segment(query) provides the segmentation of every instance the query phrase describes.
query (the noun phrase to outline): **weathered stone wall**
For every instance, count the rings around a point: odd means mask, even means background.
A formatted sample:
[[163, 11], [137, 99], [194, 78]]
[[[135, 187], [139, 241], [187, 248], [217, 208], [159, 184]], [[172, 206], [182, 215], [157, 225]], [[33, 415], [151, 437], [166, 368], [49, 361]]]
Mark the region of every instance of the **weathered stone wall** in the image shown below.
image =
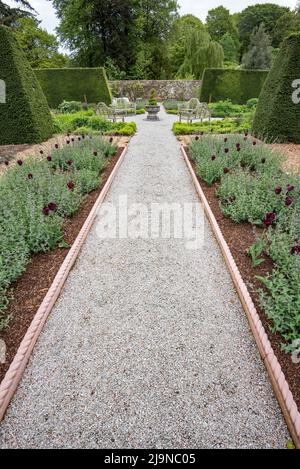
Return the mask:
[[193, 97], [199, 97], [199, 90], [202, 82], [199, 80], [122, 80], [118, 81], [111, 81], [110, 84], [113, 90], [119, 90], [119, 96], [127, 96], [131, 98], [148, 98], [151, 90], [153, 87], [157, 92], [158, 97], [163, 100], [166, 99], [189, 100]]

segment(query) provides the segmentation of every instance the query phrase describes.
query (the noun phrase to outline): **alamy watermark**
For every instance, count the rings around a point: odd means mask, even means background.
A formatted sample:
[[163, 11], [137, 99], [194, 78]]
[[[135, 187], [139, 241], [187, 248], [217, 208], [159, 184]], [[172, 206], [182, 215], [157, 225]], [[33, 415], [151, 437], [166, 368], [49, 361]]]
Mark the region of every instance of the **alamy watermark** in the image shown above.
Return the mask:
[[5, 81], [0, 79], [0, 104], [5, 104], [6, 102], [6, 86]]
[[292, 345], [294, 350], [293, 349], [292, 358], [292, 362], [295, 364], [299, 364], [300, 362], [300, 339], [295, 339], [297, 340], [294, 340]]
[[300, 79], [295, 79], [292, 83], [292, 87], [296, 89], [295, 90], [292, 94], [292, 100], [294, 104], [299, 104], [300, 102]]
[[129, 204], [127, 195], [121, 195], [116, 203], [106, 203], [102, 204], [99, 210], [99, 216], [96, 228], [97, 235], [101, 239], [168, 239], [181, 239], [185, 241], [185, 248], [191, 250], [200, 249], [204, 243], [204, 213], [200, 203], [157, 203], [153, 202], [148, 204], [136, 203]]

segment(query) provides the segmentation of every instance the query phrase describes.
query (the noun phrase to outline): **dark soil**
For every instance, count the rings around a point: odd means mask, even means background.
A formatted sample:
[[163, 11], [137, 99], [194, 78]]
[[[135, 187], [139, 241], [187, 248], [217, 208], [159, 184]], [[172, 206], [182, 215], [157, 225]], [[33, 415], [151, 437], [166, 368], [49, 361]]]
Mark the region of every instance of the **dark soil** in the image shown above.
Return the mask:
[[[273, 265], [271, 258], [265, 258], [265, 262], [259, 266], [254, 268], [251, 260], [247, 253], [250, 247], [262, 232], [262, 228], [254, 226], [249, 223], [244, 223], [238, 224], [227, 218], [223, 214], [220, 208], [219, 201], [215, 194], [218, 184], [211, 186], [207, 184], [197, 176], [198, 180], [207, 199], [224, 237], [229, 247], [243, 279], [247, 286], [258, 313], [272, 345], [274, 351], [281, 366], [298, 407], [300, 410], [300, 364], [295, 364], [292, 362], [291, 355], [282, 351], [280, 345], [284, 340], [280, 334], [273, 333], [270, 328], [270, 322], [259, 305], [259, 296], [256, 289], [262, 289], [262, 285], [256, 278], [257, 275], [264, 276], [272, 271]], [[189, 159], [196, 173], [194, 160]], [[185, 149], [188, 154], [188, 148]]]
[[[0, 382], [1, 382], [12, 361], [21, 342], [32, 320], [52, 283], [60, 267], [68, 253], [70, 249], [62, 248], [56, 248], [55, 250], [43, 253], [33, 255], [24, 274], [12, 285], [11, 292], [13, 298], [9, 305], [8, 312], [12, 319], [7, 329], [0, 333], [0, 338], [4, 340], [7, 348], [6, 363], [0, 365]], [[84, 202], [76, 214], [71, 218], [66, 219], [63, 226], [64, 239], [70, 246], [74, 242], [79, 232], [90, 212], [122, 152], [124, 148], [119, 148], [116, 155], [112, 158], [101, 176], [101, 184], [99, 188], [87, 195]]]

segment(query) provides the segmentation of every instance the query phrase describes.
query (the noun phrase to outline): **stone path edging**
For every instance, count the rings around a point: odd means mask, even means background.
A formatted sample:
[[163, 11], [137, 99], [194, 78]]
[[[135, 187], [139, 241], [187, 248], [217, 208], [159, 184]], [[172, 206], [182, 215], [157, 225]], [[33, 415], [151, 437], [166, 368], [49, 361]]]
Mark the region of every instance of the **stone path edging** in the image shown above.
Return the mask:
[[46, 321], [56, 301], [60, 294], [66, 280], [78, 256], [82, 246], [94, 222], [97, 212], [105, 197], [125, 157], [128, 147], [126, 146], [123, 151], [105, 184], [69, 252], [59, 270], [52, 284], [38, 310], [31, 323], [5, 376], [0, 385], [0, 422], [2, 421], [8, 406], [18, 386], [31, 354]]
[[266, 332], [261, 321], [254, 305], [252, 299], [239, 271], [229, 248], [201, 187], [187, 155], [183, 145], [180, 145], [183, 156], [189, 170], [197, 192], [202, 203], [206, 214], [218, 243], [220, 247], [224, 258], [246, 314], [255, 340], [263, 360], [276, 396], [281, 408], [288, 427], [296, 447], [300, 450], [300, 414], [283, 372], [269, 340]]

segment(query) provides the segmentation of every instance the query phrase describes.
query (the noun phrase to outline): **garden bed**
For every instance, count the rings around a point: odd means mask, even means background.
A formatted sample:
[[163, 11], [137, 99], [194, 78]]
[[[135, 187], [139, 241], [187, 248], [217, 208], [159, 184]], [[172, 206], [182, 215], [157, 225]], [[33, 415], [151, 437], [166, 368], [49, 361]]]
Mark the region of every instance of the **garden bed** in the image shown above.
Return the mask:
[[116, 154], [110, 160], [105, 169], [101, 174], [101, 185], [95, 190], [86, 195], [83, 203], [75, 214], [71, 217], [65, 218], [63, 225], [63, 238], [69, 244], [70, 248], [56, 248], [50, 251], [43, 253], [33, 254], [25, 272], [11, 285], [10, 292], [13, 297], [8, 307], [7, 314], [12, 317], [8, 327], [0, 332], [0, 338], [4, 340], [7, 348], [6, 363], [0, 365], [0, 382], [1, 382], [30, 324], [45, 296], [79, 232], [96, 201], [101, 191], [123, 152], [124, 148], [119, 147]]
[[219, 200], [216, 195], [216, 191], [220, 185], [217, 181], [210, 186], [197, 175], [197, 166], [195, 162], [192, 158], [188, 147], [184, 147], [199, 182], [219, 226], [233, 256], [239, 270], [247, 286], [264, 327], [293, 394], [298, 407], [300, 409], [300, 364], [293, 364], [290, 354], [284, 352], [281, 347], [283, 340], [281, 334], [272, 332], [270, 322], [260, 305], [258, 290], [262, 285], [257, 278], [257, 276], [265, 276], [272, 271], [274, 265], [272, 259], [265, 255], [265, 262], [254, 268], [251, 260], [247, 253], [249, 249], [257, 239], [263, 233], [263, 228], [251, 224], [247, 222], [237, 223], [228, 218], [222, 213]]

